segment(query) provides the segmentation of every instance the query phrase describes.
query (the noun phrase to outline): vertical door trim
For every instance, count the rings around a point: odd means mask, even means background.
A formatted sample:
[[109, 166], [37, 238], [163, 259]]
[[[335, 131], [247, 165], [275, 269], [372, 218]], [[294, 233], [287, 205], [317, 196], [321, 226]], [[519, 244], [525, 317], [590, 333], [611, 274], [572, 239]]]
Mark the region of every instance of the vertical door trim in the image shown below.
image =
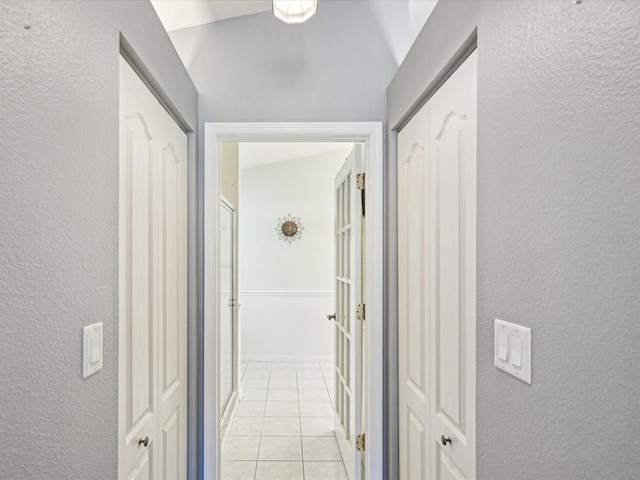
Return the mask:
[[219, 238], [220, 223], [219, 212], [220, 190], [220, 143], [227, 142], [270, 141], [327, 141], [364, 142], [367, 174], [367, 187], [366, 206], [367, 216], [365, 236], [366, 260], [367, 335], [365, 349], [367, 359], [365, 368], [367, 407], [367, 449], [365, 473], [367, 479], [383, 478], [386, 468], [386, 399], [384, 386], [386, 381], [386, 345], [384, 340], [385, 286], [385, 271], [383, 126], [381, 122], [356, 122], [352, 123], [205, 123], [203, 179], [204, 187], [202, 205], [204, 216], [204, 272], [203, 355], [199, 371], [202, 391], [201, 418], [202, 434], [200, 479], [220, 480], [220, 421], [218, 356], [219, 324], [217, 313], [219, 306], [218, 286]]

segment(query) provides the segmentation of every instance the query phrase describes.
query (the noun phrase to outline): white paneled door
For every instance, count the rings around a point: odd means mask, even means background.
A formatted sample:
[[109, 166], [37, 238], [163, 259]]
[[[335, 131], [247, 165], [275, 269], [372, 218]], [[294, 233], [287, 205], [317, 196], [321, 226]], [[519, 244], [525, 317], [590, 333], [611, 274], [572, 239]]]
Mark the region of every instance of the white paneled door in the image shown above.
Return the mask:
[[356, 315], [356, 309], [362, 301], [362, 206], [360, 194], [356, 189], [356, 175], [361, 172], [361, 147], [356, 145], [337, 174], [335, 181], [335, 295], [336, 306], [334, 322], [335, 328], [334, 362], [335, 370], [335, 432], [350, 480], [359, 479], [361, 470], [359, 459], [356, 459], [355, 436], [360, 433], [361, 421], [362, 331], [361, 324]]
[[427, 234], [427, 202], [428, 190], [425, 186], [428, 154], [426, 138], [428, 131], [429, 110], [425, 107], [420, 110], [398, 135], [398, 261], [399, 275], [398, 279], [399, 349], [399, 446], [401, 454], [400, 479], [429, 479], [429, 458], [427, 446], [428, 439], [429, 379], [427, 356], [429, 352], [429, 331], [426, 315], [428, 303], [426, 294], [428, 269]]
[[119, 479], [186, 479], [187, 341], [187, 137], [160, 104], [124, 59], [120, 57], [120, 130], [119, 291]]
[[399, 337], [399, 395], [400, 479], [475, 479], [475, 462], [476, 272], [476, 181], [477, 55], [474, 51], [398, 134]]

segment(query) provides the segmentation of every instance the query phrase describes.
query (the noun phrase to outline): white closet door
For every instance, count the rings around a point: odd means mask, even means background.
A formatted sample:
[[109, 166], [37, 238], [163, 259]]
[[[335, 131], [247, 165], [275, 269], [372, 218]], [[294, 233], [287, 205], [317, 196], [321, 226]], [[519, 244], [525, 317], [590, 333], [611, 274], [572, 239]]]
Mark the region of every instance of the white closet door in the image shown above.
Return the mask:
[[120, 237], [119, 404], [119, 479], [186, 479], [187, 339], [187, 137], [124, 60], [120, 57]]
[[335, 433], [350, 479], [359, 478], [361, 469], [360, 461], [356, 461], [355, 438], [361, 423], [361, 355], [361, 331], [356, 315], [356, 309], [361, 300], [361, 242], [362, 208], [359, 195], [356, 189], [356, 176], [361, 170], [361, 147], [357, 144], [349, 155], [335, 179], [335, 296], [336, 300], [335, 325], [335, 368], [336, 374], [335, 415]]
[[431, 436], [432, 470], [433, 477], [438, 479], [475, 478], [476, 460], [475, 414], [476, 344], [476, 164], [477, 94], [477, 52], [474, 52], [453, 74], [429, 101], [430, 113], [429, 137], [430, 159], [429, 211], [430, 223], [429, 247], [430, 265], [429, 289], [431, 337], [430, 365], [432, 390], [430, 411], [432, 420]]
[[399, 414], [400, 480], [428, 479], [430, 470], [428, 443], [429, 375], [428, 371], [429, 331], [427, 320], [428, 241], [428, 156], [427, 135], [429, 123], [428, 107], [424, 106], [398, 134], [398, 241], [399, 349]]
[[476, 193], [477, 55], [475, 51], [453, 74], [398, 135], [399, 365], [400, 478], [404, 480], [433, 479], [475, 479], [475, 359], [476, 239]]

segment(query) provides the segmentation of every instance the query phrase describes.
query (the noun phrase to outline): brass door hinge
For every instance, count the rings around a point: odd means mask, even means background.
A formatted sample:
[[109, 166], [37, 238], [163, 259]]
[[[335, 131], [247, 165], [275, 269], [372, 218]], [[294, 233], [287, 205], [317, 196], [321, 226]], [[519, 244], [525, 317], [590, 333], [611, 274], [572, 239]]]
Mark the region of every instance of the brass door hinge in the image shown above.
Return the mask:
[[365, 304], [359, 304], [357, 307], [356, 312], [356, 316], [358, 320], [360, 320], [364, 321], [366, 317], [365, 308]]
[[366, 451], [365, 450], [365, 434], [363, 433], [356, 436], [356, 450], [362, 452]]
[[356, 175], [356, 189], [361, 191], [361, 196], [360, 194], [361, 199], [361, 210], [362, 216], [365, 216], [365, 173], [361, 173]]

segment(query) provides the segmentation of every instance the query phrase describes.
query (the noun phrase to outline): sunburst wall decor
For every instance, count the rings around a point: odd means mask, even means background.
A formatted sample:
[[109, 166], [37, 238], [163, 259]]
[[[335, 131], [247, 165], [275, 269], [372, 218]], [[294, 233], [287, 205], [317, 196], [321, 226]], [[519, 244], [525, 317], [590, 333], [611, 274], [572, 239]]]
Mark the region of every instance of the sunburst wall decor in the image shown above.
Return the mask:
[[301, 233], [304, 229], [300, 219], [289, 214], [287, 216], [279, 218], [278, 223], [275, 229], [280, 239], [290, 243], [301, 238]]

